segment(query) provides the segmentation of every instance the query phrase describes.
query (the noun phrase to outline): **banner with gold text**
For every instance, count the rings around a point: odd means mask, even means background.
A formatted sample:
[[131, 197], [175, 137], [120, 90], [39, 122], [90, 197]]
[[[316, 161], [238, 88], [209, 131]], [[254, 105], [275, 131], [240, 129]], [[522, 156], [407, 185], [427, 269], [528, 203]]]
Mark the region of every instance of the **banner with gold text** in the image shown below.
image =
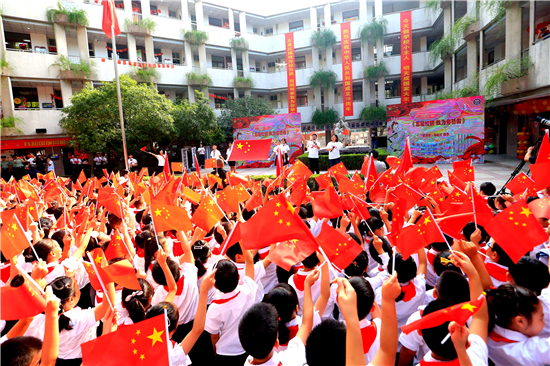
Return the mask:
[[287, 75], [288, 97], [289, 113], [297, 113], [296, 83], [295, 66], [294, 44], [294, 40], [293, 33], [291, 32], [285, 34], [286, 64], [287, 62]]
[[411, 11], [408, 11], [400, 13], [401, 35], [401, 103], [412, 103], [412, 41], [411, 18]]
[[353, 116], [353, 96], [352, 56], [351, 37], [350, 22], [345, 23], [341, 23], [341, 41], [342, 63], [343, 92], [343, 106], [344, 116]]

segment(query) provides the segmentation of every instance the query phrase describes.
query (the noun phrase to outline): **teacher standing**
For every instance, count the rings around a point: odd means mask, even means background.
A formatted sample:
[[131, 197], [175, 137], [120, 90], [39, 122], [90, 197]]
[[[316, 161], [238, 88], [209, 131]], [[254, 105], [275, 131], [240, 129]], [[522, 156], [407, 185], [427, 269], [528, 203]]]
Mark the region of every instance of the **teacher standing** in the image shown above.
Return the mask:
[[329, 152], [329, 163], [330, 167], [331, 167], [340, 163], [340, 150], [344, 145], [345, 142], [347, 138], [347, 135], [344, 139], [343, 143], [338, 141], [339, 140], [337, 135], [333, 135], [331, 136], [331, 140], [332, 141], [327, 144], [326, 148]]
[[[230, 161], [228, 160], [228, 165], [229, 163], [231, 173], [236, 173], [236, 161]], [[232, 142], [229, 142], [228, 144], [228, 148], [226, 152], [227, 160], [230, 156], [232, 151], [233, 146]]]
[[150, 152], [146, 152], [156, 157], [158, 161], [158, 164], [156, 173], [159, 174], [164, 170], [164, 166], [166, 162], [166, 160], [163, 149], [162, 151], [161, 149], [159, 152], [159, 155]]

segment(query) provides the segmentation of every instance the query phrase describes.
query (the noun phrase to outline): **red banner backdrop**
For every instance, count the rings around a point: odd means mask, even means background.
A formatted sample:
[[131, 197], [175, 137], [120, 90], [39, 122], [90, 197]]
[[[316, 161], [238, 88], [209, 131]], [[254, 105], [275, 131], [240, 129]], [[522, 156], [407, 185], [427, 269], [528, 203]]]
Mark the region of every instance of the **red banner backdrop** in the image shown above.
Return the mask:
[[291, 32], [285, 34], [286, 64], [287, 62], [287, 74], [288, 96], [289, 113], [297, 113], [296, 83], [295, 66], [294, 44], [294, 40], [293, 33]]
[[3, 139], [0, 145], [2, 150], [11, 149], [39, 148], [59, 146], [66, 146], [71, 139], [72, 138], [66, 137], [60, 137], [58, 138], [52, 138], [30, 139], [19, 139], [9, 140]]
[[412, 103], [412, 47], [411, 24], [411, 11], [408, 11], [400, 13], [401, 33], [401, 103]]
[[349, 21], [344, 23], [341, 23], [341, 41], [342, 63], [343, 87], [343, 98], [344, 116], [353, 116], [353, 107], [352, 64], [351, 34]]

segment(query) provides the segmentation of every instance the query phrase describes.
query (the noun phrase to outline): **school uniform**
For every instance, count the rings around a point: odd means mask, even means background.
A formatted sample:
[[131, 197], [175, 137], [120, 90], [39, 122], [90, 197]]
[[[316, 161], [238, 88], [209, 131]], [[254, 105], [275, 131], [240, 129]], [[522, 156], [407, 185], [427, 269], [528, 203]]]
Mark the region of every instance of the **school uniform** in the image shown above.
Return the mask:
[[183, 366], [190, 365], [192, 362], [188, 355], [186, 355], [180, 343], [176, 343], [176, 342], [170, 339], [169, 346], [169, 355], [172, 366]]
[[[254, 264], [254, 280], [258, 287], [256, 295], [256, 302], [260, 302], [264, 296], [264, 288], [263, 284], [261, 280], [266, 274], [265, 268], [262, 261], [259, 261]], [[244, 284], [245, 273], [246, 267], [246, 263], [239, 263], [233, 262], [237, 268], [239, 273], [239, 286]]]
[[541, 291], [541, 295], [539, 296], [538, 297], [543, 309], [543, 313], [545, 321], [545, 324], [543, 329], [539, 336], [543, 337], [547, 337], [550, 336], [550, 288], [546, 288]]
[[[477, 366], [483, 366], [488, 365], [488, 357], [487, 346], [481, 337], [475, 334], [471, 334], [467, 337], [470, 344], [466, 351], [470, 359], [472, 365]], [[458, 358], [454, 360], [445, 362], [445, 361], [436, 360], [432, 355], [432, 351], [429, 351], [420, 362], [418, 365], [423, 366], [461, 366]]]
[[[280, 352], [285, 351], [288, 347], [291, 340], [296, 337], [298, 331], [302, 324], [303, 320], [302, 316], [296, 315], [296, 317], [285, 324], [285, 325], [289, 331], [289, 340], [284, 344], [279, 344], [279, 346], [276, 350], [276, 352]], [[317, 310], [314, 310], [313, 324], [312, 329], [318, 325], [322, 322], [321, 316]]]
[[436, 283], [437, 275], [435, 272], [433, 265], [435, 258], [439, 252], [435, 250], [432, 248], [428, 249], [430, 250], [425, 250], [427, 258], [427, 262], [426, 283], [430, 286], [435, 287]]
[[289, 164], [289, 154], [290, 148], [287, 144], [283, 144], [281, 150], [281, 151], [283, 155], [283, 164]]
[[378, 288], [382, 286], [383, 282], [390, 277], [389, 273], [386, 271], [382, 271], [377, 273], [374, 277], [369, 277], [364, 279], [368, 282], [369, 282], [374, 292], [377, 288]]
[[119, 316], [117, 320], [118, 329], [120, 329], [126, 326], [129, 326], [134, 324], [133, 320], [130, 317], [129, 313], [127, 309], [123, 308], [120, 311], [117, 306], [117, 311]]
[[489, 351], [489, 356], [496, 366], [519, 365], [525, 366], [546, 365], [550, 364], [550, 338], [537, 336], [533, 337], [529, 337], [519, 332], [508, 329], [495, 325], [493, 330], [489, 335], [487, 344]]
[[[267, 361], [260, 365], [265, 366], [301, 366], [307, 363], [305, 355], [305, 346], [302, 340], [298, 338], [293, 338], [289, 343], [287, 349], [283, 351], [279, 352], [274, 352], [272, 357]], [[244, 366], [248, 366], [253, 365], [253, 357], [249, 355], [244, 364]]]
[[499, 287], [500, 285], [508, 283], [506, 276], [509, 268], [499, 264], [491, 261], [486, 258], [486, 260], [484, 263], [485, 267], [487, 270], [495, 287]]
[[369, 263], [373, 263], [374, 265], [372, 269], [369, 269], [368, 273], [369, 277], [373, 278], [377, 276], [378, 274], [383, 272], [386, 271], [387, 266], [390, 258], [388, 253], [384, 252], [383, 254], [379, 255], [379, 257], [382, 262], [382, 264], [380, 264], [373, 259], [370, 255], [368, 251], [367, 250], [367, 254], [369, 255]]
[[220, 336], [216, 346], [216, 354], [224, 356], [241, 356], [245, 354], [239, 339], [238, 330], [239, 323], [243, 315], [252, 305], [256, 303], [256, 295], [258, 287], [255, 281], [248, 277], [243, 278], [243, 285], [239, 285], [232, 291], [228, 293], [224, 293], [218, 292], [207, 311], [205, 325], [205, 330], [211, 334], [219, 334]]
[[[304, 294], [305, 280], [307, 276], [311, 271], [305, 271], [304, 269], [300, 269], [288, 279], [288, 284], [295, 289], [299, 302], [299, 308], [298, 315], [303, 315], [303, 304]], [[331, 286], [331, 293], [325, 310], [321, 317], [325, 319], [329, 318], [332, 314], [334, 307], [336, 296], [336, 291], [334, 286]], [[319, 278], [311, 287], [311, 294], [313, 303], [315, 303], [319, 297], [321, 293], [321, 288], [322, 272]]]
[[221, 159], [223, 160], [221, 153], [219, 150], [212, 150], [210, 156], [211, 154], [211, 158], [215, 159], [218, 160], [216, 159]]
[[[426, 344], [423, 338], [416, 330], [408, 334], [401, 333], [398, 340], [401, 345], [406, 348], [412, 351], [416, 351], [415, 361], [412, 363], [416, 364], [418, 361], [416, 360], [422, 359], [430, 350]], [[414, 322], [418, 320], [422, 317], [422, 313], [426, 306], [423, 305], [418, 308], [418, 311], [414, 312], [407, 320], [406, 325]]]
[[368, 365], [372, 361], [376, 353], [380, 347], [380, 333], [382, 324], [380, 318], [376, 318], [371, 321], [364, 317], [359, 323], [361, 331], [363, 352], [364, 353], [365, 361]]

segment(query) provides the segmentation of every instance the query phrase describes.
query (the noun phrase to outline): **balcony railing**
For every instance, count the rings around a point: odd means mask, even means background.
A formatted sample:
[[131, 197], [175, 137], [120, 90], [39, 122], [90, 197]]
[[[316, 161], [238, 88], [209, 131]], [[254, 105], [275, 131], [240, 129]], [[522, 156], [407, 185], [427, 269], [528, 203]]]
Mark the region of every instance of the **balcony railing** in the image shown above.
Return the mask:
[[25, 50], [12, 48], [8, 48], [5, 50], [15, 52], [33, 53], [42, 54], [46, 54], [57, 55], [57, 52], [48, 52], [47, 49], [43, 48], [44, 49], [27, 49]]

